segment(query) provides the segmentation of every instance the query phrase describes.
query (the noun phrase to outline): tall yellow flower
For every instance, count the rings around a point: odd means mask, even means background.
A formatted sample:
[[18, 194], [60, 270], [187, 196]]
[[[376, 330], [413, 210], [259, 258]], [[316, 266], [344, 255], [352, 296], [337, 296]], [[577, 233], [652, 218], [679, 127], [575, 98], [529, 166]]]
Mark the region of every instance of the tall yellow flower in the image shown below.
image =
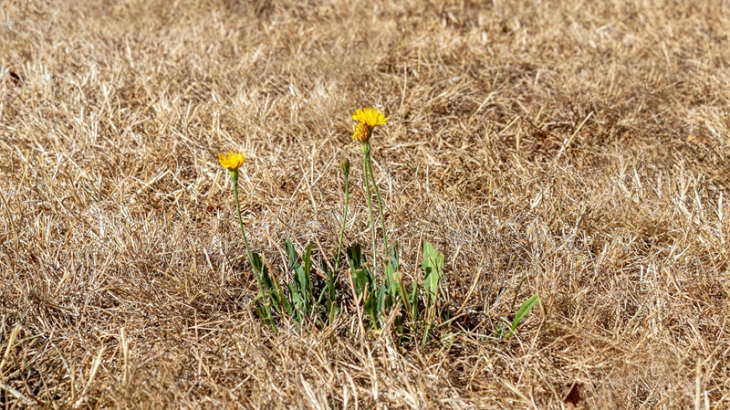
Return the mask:
[[353, 140], [358, 140], [363, 144], [368, 144], [374, 127], [385, 124], [390, 118], [383, 115], [377, 108], [366, 107], [359, 110], [358, 108], [351, 118], [359, 123], [354, 125], [354, 129]]
[[263, 272], [259, 268], [255, 262], [254, 256], [255, 254], [251, 252], [242, 220], [240, 206], [238, 191], [238, 183], [239, 169], [245, 160], [244, 156], [240, 152], [228, 150], [225, 154], [219, 152], [219, 162], [222, 167], [228, 170], [230, 178], [231, 178], [239, 224], [240, 229], [251, 266], [252, 267], [260, 290], [263, 294], [264, 298], [263, 305], [263, 312], [259, 315], [271, 325], [273, 331], [276, 333], [277, 329], [272, 320], [270, 304], [274, 299], [268, 295], [269, 293], [264, 287], [262, 283]]
[[385, 253], [387, 256], [388, 252], [387, 238], [383, 211], [382, 202], [372, 170], [371, 159], [371, 147], [369, 142], [375, 127], [385, 124], [390, 118], [383, 115], [378, 109], [370, 107], [366, 107], [356, 110], [352, 117], [352, 119], [358, 122], [354, 126], [353, 140], [360, 140], [360, 148], [363, 155], [363, 160], [365, 189], [371, 225], [373, 248], [373, 272], [377, 272], [376, 243], [376, 232], [373, 214], [373, 209], [371, 201], [370, 180], [372, 180], [374, 189], [377, 197], [380, 213]]
[[238, 170], [242, 165], [245, 159], [241, 153], [232, 151], [228, 151], [225, 155], [222, 153], [219, 154], [219, 162], [221, 166], [228, 170], [230, 175], [232, 179], [237, 179], [238, 175]]

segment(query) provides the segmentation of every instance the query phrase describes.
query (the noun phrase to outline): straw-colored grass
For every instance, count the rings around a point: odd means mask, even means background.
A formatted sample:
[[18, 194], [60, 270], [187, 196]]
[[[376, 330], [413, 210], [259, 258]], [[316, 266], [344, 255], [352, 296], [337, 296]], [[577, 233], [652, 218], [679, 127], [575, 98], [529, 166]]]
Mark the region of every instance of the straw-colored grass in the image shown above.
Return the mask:
[[[730, 242], [729, 171], [725, 155], [730, 133], [730, 10], [720, 1], [439, 0], [379, 1], [313, 0], [47, 1], [3, 0], [0, 9], [0, 404], [14, 408], [347, 408], [722, 409], [730, 406], [730, 284], [727, 247]], [[216, 162], [219, 151], [238, 148], [247, 158], [240, 177], [244, 218], [252, 249], [265, 255], [275, 274], [288, 282], [278, 245], [288, 237], [300, 249], [315, 241], [315, 264], [336, 251], [343, 198], [339, 162], [345, 156], [352, 162], [350, 210], [344, 244], [369, 244], [370, 228], [362, 186], [362, 156], [351, 138], [353, 110], [374, 104], [392, 118], [373, 138], [373, 167], [384, 201], [389, 239], [399, 240], [404, 273], [413, 275], [420, 241], [430, 240], [446, 257], [441, 307], [454, 321], [435, 330], [425, 350], [410, 342], [398, 347], [388, 333], [361, 335], [344, 269], [338, 284], [343, 312], [334, 325], [300, 331], [284, 322], [276, 335], [252, 312], [256, 286], [238, 228], [229, 178]], [[500, 317], [511, 318], [520, 303], [534, 293], [543, 300], [509, 341], [493, 339]]]

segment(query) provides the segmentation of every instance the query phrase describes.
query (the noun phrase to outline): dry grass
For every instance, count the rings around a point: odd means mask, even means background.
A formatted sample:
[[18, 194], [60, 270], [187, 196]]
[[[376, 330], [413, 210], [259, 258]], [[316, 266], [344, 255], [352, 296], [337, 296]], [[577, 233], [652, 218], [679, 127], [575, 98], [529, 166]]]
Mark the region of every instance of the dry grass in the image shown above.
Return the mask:
[[[77, 2], [0, 0], [0, 355], [0, 403], [8, 407], [145, 408], [570, 408], [575, 401], [588, 408], [727, 408], [730, 404], [730, 354], [728, 257], [730, 174], [725, 156], [730, 130], [729, 98], [730, 11], [718, 1], [478, 1], [474, 0], [388, 1], [175, 1]], [[464, 315], [436, 331], [427, 349], [406, 345], [396, 348], [390, 338], [357, 335], [349, 290], [341, 285], [344, 313], [334, 326], [273, 334], [251, 312], [255, 284], [237, 228], [229, 182], [215, 160], [221, 149], [240, 148], [248, 158], [241, 179], [245, 217], [253, 248], [266, 255], [276, 274], [284, 275], [276, 242], [289, 237], [300, 249], [316, 239], [330, 256], [336, 248], [343, 197], [337, 162], [347, 156], [353, 163], [351, 206], [346, 243], [370, 243], [359, 149], [350, 139], [352, 110], [374, 103], [393, 118], [374, 140], [374, 168], [387, 204], [386, 219], [390, 236], [399, 240], [406, 272], [413, 272], [420, 237], [430, 240], [447, 256], [443, 308], [453, 314], [465, 302]], [[541, 297], [547, 309], [532, 314], [508, 343], [491, 338], [500, 317], [510, 315], [516, 287], [525, 276], [517, 303], [534, 293]]]

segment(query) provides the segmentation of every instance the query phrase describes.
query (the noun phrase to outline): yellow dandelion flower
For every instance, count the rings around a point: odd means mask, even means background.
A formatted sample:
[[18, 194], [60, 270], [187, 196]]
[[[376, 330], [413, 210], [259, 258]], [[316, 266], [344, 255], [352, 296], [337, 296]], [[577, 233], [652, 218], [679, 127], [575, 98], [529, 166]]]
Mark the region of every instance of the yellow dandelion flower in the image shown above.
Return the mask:
[[360, 124], [365, 125], [372, 130], [376, 126], [382, 125], [386, 123], [390, 118], [383, 115], [378, 109], [367, 107], [357, 110], [352, 117], [352, 119], [359, 122]]
[[237, 178], [238, 170], [242, 165], [245, 159], [241, 153], [232, 151], [228, 151], [225, 155], [222, 153], [219, 154], [219, 161], [220, 165], [229, 171], [231, 177]]
[[367, 107], [359, 109], [358, 108], [351, 118], [359, 123], [354, 125], [354, 129], [353, 140], [358, 140], [363, 144], [368, 144], [374, 127], [385, 124], [390, 118], [383, 115], [378, 109]]

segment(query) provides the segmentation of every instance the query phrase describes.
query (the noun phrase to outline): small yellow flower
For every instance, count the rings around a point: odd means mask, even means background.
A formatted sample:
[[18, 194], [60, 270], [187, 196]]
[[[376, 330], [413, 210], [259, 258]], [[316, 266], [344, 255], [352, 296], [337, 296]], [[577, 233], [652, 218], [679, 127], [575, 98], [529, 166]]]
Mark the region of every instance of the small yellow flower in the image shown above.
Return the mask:
[[391, 118], [387, 117], [387, 119], [378, 109], [367, 107], [357, 110], [352, 117], [353, 120], [357, 121], [361, 124], [366, 126], [371, 129], [376, 126], [383, 125]]
[[241, 153], [232, 151], [227, 151], [226, 156], [222, 153], [219, 154], [219, 162], [221, 166], [225, 168], [231, 173], [237, 173], [238, 170], [242, 165], [245, 159]]
[[354, 125], [354, 129], [353, 140], [357, 139], [364, 144], [368, 143], [373, 131], [374, 127], [385, 124], [390, 118], [383, 115], [378, 109], [367, 107], [360, 109], [358, 109], [351, 118], [359, 123]]

